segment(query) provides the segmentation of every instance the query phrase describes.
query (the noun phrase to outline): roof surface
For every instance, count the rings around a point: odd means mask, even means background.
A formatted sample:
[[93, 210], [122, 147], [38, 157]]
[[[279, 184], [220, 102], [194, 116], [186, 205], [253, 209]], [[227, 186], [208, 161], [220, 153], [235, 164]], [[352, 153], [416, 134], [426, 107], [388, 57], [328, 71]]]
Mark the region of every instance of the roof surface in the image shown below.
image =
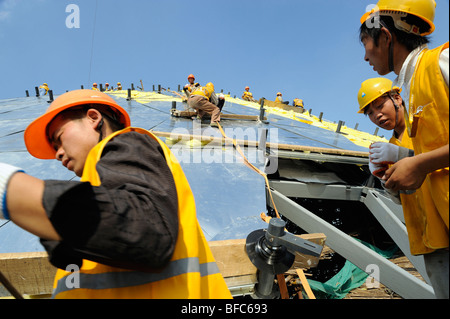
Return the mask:
[[[165, 137], [160, 138], [168, 144], [179, 161], [189, 182], [196, 200], [198, 219], [207, 240], [219, 240], [244, 238], [254, 230], [267, 227], [260, 217], [260, 213], [266, 211], [265, 185], [262, 177], [244, 165], [242, 158], [230, 144], [210, 146], [197, 140], [178, 141]], [[367, 152], [369, 144], [377, 140], [385, 140], [367, 133], [343, 127], [340, 134], [335, 132], [337, 124], [328, 122], [307, 113], [300, 114], [271, 108], [266, 110], [267, 123], [245, 120], [222, 120], [221, 124], [227, 136], [232, 138], [259, 141], [263, 128], [268, 129], [268, 142], [325, 148]], [[74, 173], [67, 171], [57, 160], [38, 160], [27, 153], [23, 138], [24, 131], [28, 124], [44, 112], [49, 106], [48, 97], [25, 97], [0, 101], [0, 147], [1, 161], [24, 169], [26, 173], [41, 179], [78, 180]], [[174, 100], [178, 109], [183, 110], [188, 106], [180, 100], [178, 93], [167, 91], [162, 94], [151, 92], [132, 91], [132, 101], [127, 101], [127, 90], [109, 93], [130, 115], [132, 126], [160, 132], [175, 133], [221, 137], [220, 130], [209, 126], [209, 120], [195, 121], [189, 119], [172, 117], [170, 112]], [[0, 221], [0, 253], [43, 251], [38, 238], [21, 229], [10, 222]], [[222, 112], [228, 114], [259, 115], [259, 104], [226, 96], [226, 102]], [[246, 148], [245, 152], [250, 162], [260, 169], [264, 169], [265, 160], [263, 151], [255, 148]]]

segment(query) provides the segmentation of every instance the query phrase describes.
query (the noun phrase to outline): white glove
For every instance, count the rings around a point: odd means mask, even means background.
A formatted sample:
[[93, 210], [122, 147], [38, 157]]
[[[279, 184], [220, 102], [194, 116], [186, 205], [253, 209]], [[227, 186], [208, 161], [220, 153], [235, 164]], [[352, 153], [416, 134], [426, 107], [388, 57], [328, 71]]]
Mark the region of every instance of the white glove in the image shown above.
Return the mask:
[[370, 171], [372, 174], [380, 179], [383, 177], [385, 171], [388, 169], [388, 165], [386, 164], [375, 164], [371, 161], [369, 159], [369, 167]]
[[392, 164], [406, 157], [414, 156], [414, 151], [410, 149], [389, 143], [381, 142], [376, 142], [371, 144], [369, 148], [369, 154], [370, 152], [369, 158], [373, 163], [378, 164]]
[[21, 171], [24, 172], [21, 169], [8, 164], [0, 163], [0, 219], [9, 219], [9, 214], [7, 210], [6, 201], [6, 192], [8, 183], [11, 176], [17, 172]]
[[380, 142], [376, 142], [371, 144], [369, 150], [369, 158], [372, 163], [377, 164], [393, 164], [399, 160], [399, 146], [390, 143]]

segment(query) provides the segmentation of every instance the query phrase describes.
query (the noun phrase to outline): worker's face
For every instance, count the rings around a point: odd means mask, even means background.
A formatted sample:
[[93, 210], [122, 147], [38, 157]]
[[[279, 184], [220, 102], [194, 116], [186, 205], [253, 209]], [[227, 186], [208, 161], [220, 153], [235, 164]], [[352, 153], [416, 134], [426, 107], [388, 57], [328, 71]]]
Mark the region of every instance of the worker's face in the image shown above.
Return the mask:
[[189, 83], [192, 84], [194, 83], [195, 79], [193, 78], [188, 78]]
[[[372, 102], [368, 107], [365, 113], [370, 119], [373, 123], [382, 128], [386, 130], [391, 130], [395, 129], [397, 125], [403, 121], [403, 110], [399, 109], [397, 113], [393, 101], [387, 96], [381, 96]], [[393, 99], [400, 108], [402, 104], [402, 99], [400, 95], [394, 95]]]
[[389, 66], [389, 54], [388, 56], [389, 48], [389, 38], [387, 41], [385, 33], [380, 36], [378, 46], [376, 46], [374, 39], [367, 35], [361, 40], [365, 50], [364, 60], [368, 62], [379, 75], [385, 75], [390, 73]]
[[74, 172], [77, 176], [81, 177], [87, 156], [89, 152], [98, 142], [99, 138], [99, 134], [96, 130], [98, 123], [88, 116], [78, 119], [71, 119], [58, 116], [50, 123], [48, 132], [52, 142], [53, 146], [56, 151], [55, 157], [69, 170]]

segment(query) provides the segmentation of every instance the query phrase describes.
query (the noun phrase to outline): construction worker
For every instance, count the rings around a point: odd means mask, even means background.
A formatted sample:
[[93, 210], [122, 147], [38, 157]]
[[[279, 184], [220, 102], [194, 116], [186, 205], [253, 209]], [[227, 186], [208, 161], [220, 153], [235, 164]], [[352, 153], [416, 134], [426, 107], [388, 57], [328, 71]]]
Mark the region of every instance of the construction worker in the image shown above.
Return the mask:
[[105, 87], [104, 91], [111, 91], [111, 88], [109, 87], [109, 83], [105, 83]]
[[93, 85], [92, 90], [99, 91], [97, 83], [94, 82]]
[[188, 82], [184, 87], [183, 89], [187, 97], [189, 98], [190, 95], [195, 89], [196, 88], [200, 87], [200, 84], [195, 82], [195, 77], [193, 74], [189, 74], [188, 78]]
[[[432, 50], [427, 48], [428, 36], [436, 29], [433, 23], [436, 6], [435, 0], [380, 0], [372, 11], [364, 14], [361, 18], [360, 39], [366, 49], [364, 58], [381, 76], [393, 72], [398, 75], [393, 84], [403, 90], [405, 101], [405, 124], [413, 145], [415, 155], [401, 159], [386, 170], [383, 178], [386, 187], [394, 191], [418, 189], [425, 182], [430, 189], [430, 200], [425, 203], [424, 211], [438, 211], [434, 225], [439, 223], [446, 228], [446, 236], [429, 225], [429, 220], [425, 221], [423, 246], [435, 252], [424, 254], [425, 265], [437, 298], [449, 298], [448, 237], [449, 213], [449, 92], [449, 63], [448, 42]], [[419, 215], [416, 220], [425, 217]], [[386, 155], [381, 153], [381, 157]]]
[[245, 90], [242, 95], [242, 99], [247, 101], [256, 102], [256, 101], [253, 97], [253, 96], [251, 92], [249, 92], [249, 86], [247, 86], [246, 85]]
[[201, 119], [205, 113], [211, 114], [211, 121], [210, 125], [213, 127], [218, 127], [218, 122], [220, 122], [220, 113], [225, 101], [223, 95], [217, 97], [214, 91], [214, 85], [210, 82], [203, 87], [202, 86], [194, 87], [188, 99], [188, 106], [196, 110], [197, 112], [197, 119]]
[[44, 96], [47, 95], [47, 94], [49, 90], [48, 84], [47, 83], [43, 83], [40, 87], [39, 85], [39, 91], [40, 95]]
[[122, 90], [122, 86], [120, 82], [119, 83], [118, 81], [116, 90]]
[[[232, 297], [217, 266], [197, 220], [194, 197], [181, 167], [167, 146], [149, 131], [143, 129], [131, 127], [129, 115], [116, 101], [104, 93], [87, 90], [76, 90], [64, 94], [55, 99], [45, 113], [30, 124], [25, 131], [24, 136], [26, 146], [31, 155], [40, 159], [57, 159], [68, 169], [81, 177], [80, 181], [40, 180], [24, 173], [21, 169], [7, 164], [0, 163], [0, 218], [9, 219], [24, 229], [40, 237], [49, 255], [50, 262], [58, 268], [55, 279], [53, 298], [227, 298]], [[74, 275], [78, 276], [79, 287], [66, 284]]]
[[278, 102], [283, 103], [282, 93], [281, 92], [277, 92], [275, 102]]
[[302, 99], [296, 98], [293, 101], [293, 106], [297, 107], [304, 108], [304, 104]]

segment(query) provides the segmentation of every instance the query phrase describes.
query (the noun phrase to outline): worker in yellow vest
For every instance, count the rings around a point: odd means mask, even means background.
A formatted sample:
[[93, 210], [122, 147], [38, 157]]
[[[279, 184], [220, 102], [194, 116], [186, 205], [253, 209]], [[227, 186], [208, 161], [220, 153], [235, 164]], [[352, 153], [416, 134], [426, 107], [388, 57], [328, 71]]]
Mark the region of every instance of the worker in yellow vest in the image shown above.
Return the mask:
[[282, 93], [281, 92], [277, 92], [275, 102], [278, 102], [283, 103]]
[[256, 101], [253, 97], [252, 93], [250, 92], [249, 91], [249, 86], [246, 86], [244, 91], [242, 95], [242, 99], [247, 101], [256, 102]]
[[214, 84], [210, 82], [203, 86], [194, 87], [188, 99], [188, 106], [196, 110], [197, 112], [197, 118], [200, 119], [204, 116], [205, 113], [211, 114], [211, 121], [210, 125], [213, 127], [218, 127], [218, 122], [220, 122], [220, 113], [225, 101], [223, 94], [217, 96], [214, 91]]
[[437, 210], [439, 214], [436, 219], [447, 231], [446, 239], [434, 233], [428, 223], [423, 231], [427, 236], [423, 244], [434, 251], [424, 255], [428, 275], [438, 298], [449, 298], [448, 237], [449, 215], [449, 55], [448, 42], [434, 49], [429, 49], [427, 45], [429, 41], [428, 36], [435, 30], [434, 19], [436, 4], [435, 0], [379, 0], [375, 8], [361, 16], [360, 39], [365, 49], [365, 59], [380, 76], [393, 72], [398, 75], [393, 84], [403, 90], [405, 101], [405, 124], [414, 149], [414, 156], [401, 159], [386, 170], [383, 178], [386, 187], [394, 191], [418, 189], [424, 182], [430, 188], [431, 198], [424, 210]]
[[193, 91], [194, 91], [196, 87], [200, 87], [200, 84], [196, 82], [195, 81], [195, 77], [193, 74], [189, 74], [188, 78], [188, 82], [184, 87], [183, 89], [187, 97], [188, 99], [190, 95]]
[[[66, 93], [55, 99], [45, 113], [30, 124], [24, 134], [26, 146], [31, 155], [40, 159], [57, 159], [67, 168], [80, 177], [80, 181], [41, 180], [24, 173], [21, 169], [7, 164], [0, 163], [0, 218], [9, 219], [24, 229], [40, 237], [49, 255], [50, 262], [58, 268], [55, 279], [53, 298], [231, 298], [230, 293], [220, 272], [197, 220], [194, 197], [181, 167], [167, 146], [149, 131], [143, 129], [131, 127], [129, 115], [116, 101], [104, 93], [87, 90], [77, 90]], [[77, 285], [69, 284], [73, 276], [78, 276]]]
[[97, 91], [99, 91], [98, 86], [98, 84], [97, 83], [93, 83], [93, 85], [92, 90]]
[[48, 94], [49, 88], [47, 83], [44, 83], [40, 86], [39, 87], [40, 95], [43, 95], [44, 96]]
[[304, 108], [304, 103], [302, 99], [296, 98], [293, 101], [293, 106], [301, 108]]
[[[389, 143], [379, 142], [373, 143], [370, 147], [370, 161], [369, 166], [373, 174], [381, 179], [389, 166], [406, 157], [414, 156], [413, 145], [407, 131], [404, 116], [404, 110], [405, 104], [400, 94], [401, 88], [394, 86], [391, 80], [379, 77], [366, 80], [362, 83], [358, 93], [359, 113], [364, 113], [376, 125], [386, 130], [392, 130], [393, 134]], [[395, 191], [387, 189], [394, 201], [400, 200], [403, 208], [404, 216], [410, 244], [410, 250], [413, 255], [419, 255], [433, 252], [435, 250], [429, 247], [445, 247], [448, 241], [448, 231], [443, 223], [439, 213], [432, 203], [431, 188], [425, 183], [414, 192]], [[427, 228], [431, 231], [423, 231]], [[428, 207], [425, 211], [424, 207]]]

